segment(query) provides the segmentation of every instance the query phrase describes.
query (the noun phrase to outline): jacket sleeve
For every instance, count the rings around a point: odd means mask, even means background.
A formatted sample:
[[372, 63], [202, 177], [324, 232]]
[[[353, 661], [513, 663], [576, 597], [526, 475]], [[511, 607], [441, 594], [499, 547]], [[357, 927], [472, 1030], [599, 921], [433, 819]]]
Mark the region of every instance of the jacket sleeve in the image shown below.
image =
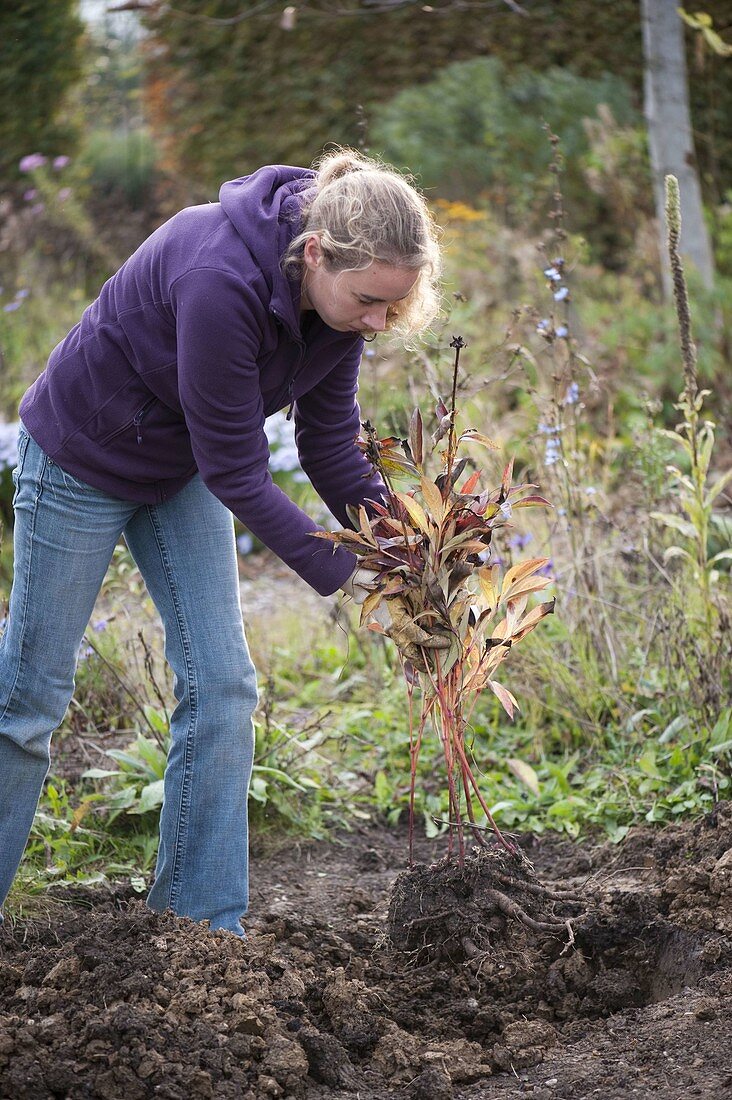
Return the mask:
[[347, 504], [368, 506], [368, 500], [381, 500], [385, 495], [385, 485], [355, 444], [360, 428], [360, 410], [357, 402], [358, 374], [363, 342], [359, 341], [356, 349], [345, 357], [312, 389], [297, 399], [295, 406], [296, 442], [302, 467], [318, 493], [341, 525], [352, 526], [345, 509]]
[[269, 450], [264, 428], [264, 415], [257, 360], [265, 326], [270, 323], [266, 308], [253, 289], [220, 270], [198, 268], [178, 277], [170, 291], [176, 322], [180, 398], [196, 463], [204, 483], [256, 536], [323, 596], [336, 591], [352, 572], [357, 562], [353, 555], [312, 536], [321, 528], [273, 483], [268, 467]]

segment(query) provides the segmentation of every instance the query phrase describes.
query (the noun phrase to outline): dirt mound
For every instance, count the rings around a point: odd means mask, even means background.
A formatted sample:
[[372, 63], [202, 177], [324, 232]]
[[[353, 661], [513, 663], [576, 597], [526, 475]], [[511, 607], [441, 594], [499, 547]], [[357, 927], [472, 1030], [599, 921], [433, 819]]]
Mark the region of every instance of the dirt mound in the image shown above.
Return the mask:
[[511, 866], [497, 849], [471, 856], [466, 869], [434, 859], [441, 847], [421, 842], [423, 865], [402, 876], [404, 838], [382, 830], [274, 853], [253, 862], [254, 895], [247, 943], [174, 916], [152, 914], [137, 900], [96, 890], [72, 892], [43, 918], [16, 924], [0, 933], [0, 1097], [10, 1100], [114, 1100], [338, 1097], [379, 1100], [396, 1094], [414, 1100], [468, 1100], [525, 1095], [562, 1100], [725, 1095], [732, 1083], [732, 813], [722, 804], [713, 819], [664, 831], [637, 830], [619, 847], [522, 838], [529, 862]]
[[527, 953], [531, 948], [531, 937], [520, 931], [527, 929], [535, 933], [566, 934], [566, 946], [573, 942], [572, 923], [583, 902], [565, 892], [553, 891], [539, 881], [532, 864], [520, 850], [514, 857], [501, 848], [476, 848], [463, 862], [447, 858], [430, 866], [418, 864], [399, 875], [393, 887], [387, 925], [389, 942], [395, 949], [414, 953], [415, 961], [424, 962], [443, 959], [458, 962], [481, 955], [498, 965], [502, 954], [518, 955], [523, 944]]

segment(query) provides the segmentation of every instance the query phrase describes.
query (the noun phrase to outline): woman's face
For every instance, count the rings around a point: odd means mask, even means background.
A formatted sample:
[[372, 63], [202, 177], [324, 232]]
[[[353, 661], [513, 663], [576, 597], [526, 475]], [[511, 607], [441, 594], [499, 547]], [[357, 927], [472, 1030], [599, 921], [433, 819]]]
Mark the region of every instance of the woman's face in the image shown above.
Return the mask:
[[365, 334], [382, 331], [387, 327], [387, 317], [410, 292], [418, 277], [417, 271], [374, 261], [362, 270], [335, 272], [328, 270], [318, 237], [314, 235], [306, 242], [304, 250], [304, 272], [301, 300], [301, 310], [314, 309], [328, 326], [338, 331], [348, 331]]

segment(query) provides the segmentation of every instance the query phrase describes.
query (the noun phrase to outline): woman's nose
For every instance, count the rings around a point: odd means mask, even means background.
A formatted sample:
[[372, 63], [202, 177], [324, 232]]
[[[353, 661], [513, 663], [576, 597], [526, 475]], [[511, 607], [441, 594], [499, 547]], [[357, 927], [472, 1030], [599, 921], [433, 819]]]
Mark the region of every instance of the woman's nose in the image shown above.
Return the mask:
[[388, 304], [384, 304], [377, 306], [372, 306], [362, 317], [362, 324], [364, 328], [370, 331], [385, 331], [388, 308]]

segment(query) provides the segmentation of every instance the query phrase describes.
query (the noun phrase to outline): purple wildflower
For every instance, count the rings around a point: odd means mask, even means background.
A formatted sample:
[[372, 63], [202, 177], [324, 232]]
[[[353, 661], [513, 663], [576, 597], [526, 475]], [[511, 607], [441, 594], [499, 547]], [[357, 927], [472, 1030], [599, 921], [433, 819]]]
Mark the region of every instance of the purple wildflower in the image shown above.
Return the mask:
[[47, 158], [39, 153], [35, 153], [24, 156], [19, 162], [19, 170], [24, 173], [31, 172], [43, 166], [47, 163]]
[[569, 290], [566, 286], [560, 288], [556, 291], [555, 291], [553, 296], [556, 301], [562, 301], [568, 298], [569, 294]]
[[15, 297], [16, 300], [22, 300], [28, 297], [30, 292], [28, 288], [22, 288], [16, 292]]
[[65, 155], [60, 155], [55, 157], [53, 161], [53, 169], [60, 170], [68, 166], [71, 158]]
[[40, 214], [45, 210], [45, 205], [42, 201], [33, 205], [30, 209], [30, 213], [34, 215]]
[[27, 202], [33, 201], [36, 197], [38, 193], [37, 188], [30, 188], [25, 191], [23, 195], [23, 199]]
[[532, 534], [528, 532], [524, 534], [517, 534], [511, 537], [508, 544], [512, 549], [523, 550], [533, 538]]
[[553, 572], [554, 566], [553, 560], [549, 559], [544, 566], [537, 570], [537, 575], [547, 576], [551, 576]]
[[6, 313], [12, 312], [20, 308], [21, 302], [17, 300], [7, 304], [3, 307], [3, 311]]
[[108, 619], [100, 619], [93, 623], [93, 630], [97, 633], [102, 633], [107, 629], [108, 623]]
[[550, 319], [546, 318], [542, 318], [538, 323], [536, 327], [536, 331], [541, 335], [548, 335], [551, 333], [552, 327]]

